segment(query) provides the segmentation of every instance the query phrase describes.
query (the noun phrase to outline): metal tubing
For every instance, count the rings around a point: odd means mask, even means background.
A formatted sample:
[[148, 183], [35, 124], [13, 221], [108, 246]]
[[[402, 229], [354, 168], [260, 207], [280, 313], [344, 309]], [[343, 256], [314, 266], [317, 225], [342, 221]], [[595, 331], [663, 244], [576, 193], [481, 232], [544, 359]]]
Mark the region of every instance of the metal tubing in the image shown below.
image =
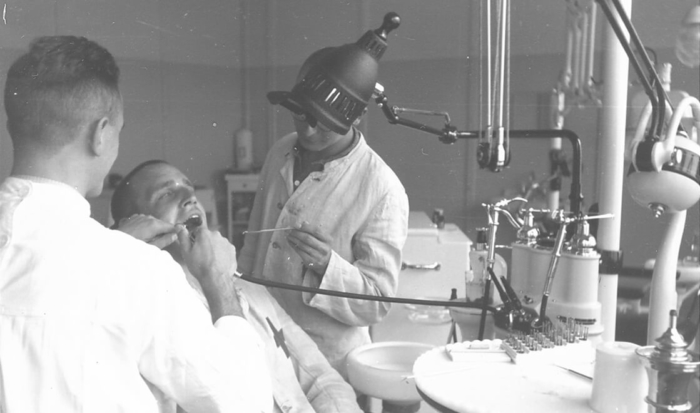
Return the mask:
[[[619, 0], [611, 0], [617, 11], [617, 17], [607, 3], [607, 0], [597, 0], [600, 4], [603, 11], [611, 27], [616, 35], [621, 45], [628, 57], [628, 61], [627, 66], [631, 62], [642, 84], [647, 95], [652, 103], [655, 113], [651, 130], [655, 132], [657, 136], [660, 136], [664, 126], [665, 108], [668, 98], [659, 77], [640, 40], [631, 22], [628, 17], [629, 12], [627, 12]], [[649, 73], [648, 79], [642, 68], [637, 56], [641, 57], [641, 59]], [[626, 36], [619, 24], [618, 17], [626, 27], [629, 36]], [[636, 55], [632, 48], [633, 44], [638, 49]]]
[[582, 169], [581, 158], [581, 143], [579, 138], [573, 131], [566, 129], [560, 129], [556, 130], [510, 130], [510, 138], [539, 138], [543, 139], [560, 138], [565, 138], [571, 143], [573, 152], [572, 182], [569, 197], [571, 205], [571, 211], [575, 213], [581, 212], [581, 205], [583, 198], [581, 186], [581, 173]]
[[[516, 138], [540, 138], [544, 139], [559, 138], [565, 138], [569, 140], [573, 149], [573, 165], [571, 191], [569, 196], [571, 204], [571, 211], [576, 213], [580, 212], [583, 195], [581, 191], [581, 143], [579, 138], [573, 131], [566, 129], [545, 129], [541, 130], [512, 130], [508, 131], [509, 137]], [[442, 130], [437, 129], [417, 122], [401, 118], [395, 112], [394, 108], [390, 107], [388, 103], [388, 98], [383, 93], [375, 98], [375, 102], [379, 105], [390, 124], [397, 124], [409, 127], [429, 133], [438, 136], [443, 143], [452, 144], [458, 139], [471, 139], [473, 138], [482, 139], [489, 131], [458, 131], [448, 125]]]
[[[487, 47], [487, 57], [486, 61], [487, 71], [486, 69], [487, 78], [486, 82], [487, 88], [486, 94], [487, 98], [487, 124], [486, 126], [488, 130], [493, 127], [492, 118], [492, 99], [491, 92], [492, 94], [491, 75], [492, 77], [491, 62], [492, 57], [491, 54], [491, 0], [485, 0], [487, 13], [486, 19]], [[489, 134], [488, 138], [490, 143], [491, 136]]]
[[[498, 225], [499, 215], [495, 208], [490, 208], [488, 212], [489, 216], [489, 235], [487, 251], [487, 270], [489, 275], [486, 280], [483, 299], [484, 308], [481, 313], [478, 334], [478, 339], [483, 341], [486, 319], [486, 306], [490, 297], [490, 285], [492, 281], [497, 285], [500, 281], [494, 276], [492, 276], [495, 262], [495, 254], [496, 236]], [[499, 288], [499, 295], [501, 292]]]
[[498, 119], [494, 126], [499, 127], [504, 127], [504, 107], [505, 103], [504, 98], [505, 73], [506, 43], [507, 23], [506, 18], [508, 12], [508, 0], [503, 0], [501, 7], [501, 14], [499, 17], [500, 28], [499, 59], [499, 67], [498, 72], [499, 72], [498, 95]]
[[595, 41], [596, 23], [597, 3], [593, 2], [591, 5], [591, 9], [589, 27], [588, 54], [588, 64], [586, 72], [586, 85], [592, 84], [594, 60], [595, 54]]
[[647, 345], [654, 345], [656, 340], [668, 329], [668, 315], [670, 311], [677, 309], [676, 275], [678, 260], [678, 254], [683, 236], [687, 213], [686, 210], [670, 214], [668, 226], [665, 233], [656, 256], [650, 289], [649, 306], [649, 318], [647, 330]]
[[[581, 143], [576, 133], [567, 129], [544, 129], [542, 130], [509, 130], [509, 137], [514, 138], [539, 138], [543, 139], [560, 138], [565, 138], [571, 143], [573, 151], [573, 163], [571, 191], [569, 197], [571, 204], [571, 212], [580, 212], [583, 195], [581, 191]], [[464, 139], [479, 138], [483, 132], [480, 131], [451, 131], [450, 133], [456, 138]]]
[[[566, 228], [567, 224], [566, 222], [562, 222], [557, 235], [555, 245], [552, 251], [552, 257], [551, 257], [543, 290], [543, 295], [549, 296], [551, 292], [551, 287], [556, 271], [559, 259], [561, 257], [561, 253], [566, 234]], [[545, 316], [545, 309], [543, 305], [540, 314], [541, 319]]]
[[[395, 303], [450, 307], [456, 307], [480, 309], [485, 307], [480, 303], [477, 304], [460, 300], [452, 301], [413, 299], [400, 297], [373, 296], [362, 294], [317, 288], [279, 282], [255, 277], [235, 271], [233, 275], [246, 281], [268, 287], [284, 289], [339, 297], [353, 299], [372, 301]], [[491, 306], [486, 306], [486, 310], [493, 313], [497, 313], [498, 309]]]
[[[628, 38], [618, 25], [611, 22], [618, 22], [615, 16], [605, 0], [598, 0], [601, 5], [604, 14], [605, 14], [609, 24], [609, 28], [613, 30], [619, 41], [619, 44], [624, 50], [628, 56], [634, 56], [634, 52], [631, 48]], [[652, 102], [658, 101], [651, 83], [645, 74], [638, 60], [632, 59], [631, 61], [637, 75], [647, 95]], [[615, 45], [618, 43], [613, 41], [611, 45]]]
[[580, 52], [581, 56], [579, 74], [579, 86], [581, 90], [576, 91], [580, 94], [587, 84], [585, 79], [586, 75], [587, 60], [588, 32], [588, 15], [584, 12], [582, 13], [581, 24], [581, 48]]
[[[658, 105], [658, 113], [657, 114], [658, 120], [656, 134], [660, 135], [664, 127], [665, 105], [670, 102], [659, 76], [646, 51], [628, 15], [619, 0], [611, 0], [617, 11], [629, 34], [632, 44], [634, 44], [638, 50], [638, 54], [642, 62], [646, 67], [649, 73], [649, 76], [656, 89], [656, 97]], [[636, 60], [635, 55], [630, 56], [634, 62]]]
[[573, 19], [569, 13], [567, 13], [567, 36], [565, 58], [564, 74], [562, 77], [561, 85], [563, 89], [569, 89], [573, 75], [572, 60], [573, 62], [573, 47], [574, 37], [573, 32], [575, 29], [571, 27], [571, 23], [570, 23]]
[[573, 29], [573, 34], [574, 38], [573, 49], [572, 75], [571, 84], [573, 89], [578, 93], [580, 86], [580, 75], [581, 61], [581, 43], [582, 35], [580, 25], [580, 19], [577, 15], [574, 20]]
[[[616, 39], [615, 26], [609, 24], [605, 26], [604, 37], [605, 46], [603, 61], [603, 80], [606, 86], [603, 90], [600, 135], [598, 143], [598, 159], [599, 205], [599, 213], [613, 213], [613, 218], [599, 221], [597, 241], [600, 250], [616, 252], [620, 250], [620, 235], [624, 169], [624, 163], [628, 76], [629, 60], [622, 46], [626, 43]], [[618, 275], [601, 272], [598, 290], [598, 299], [601, 304], [601, 320], [604, 330], [602, 334], [603, 341], [614, 341], [616, 325], [617, 304]], [[627, 12], [631, 9], [631, 0], [625, 0]], [[600, 0], [602, 6], [605, 0]]]

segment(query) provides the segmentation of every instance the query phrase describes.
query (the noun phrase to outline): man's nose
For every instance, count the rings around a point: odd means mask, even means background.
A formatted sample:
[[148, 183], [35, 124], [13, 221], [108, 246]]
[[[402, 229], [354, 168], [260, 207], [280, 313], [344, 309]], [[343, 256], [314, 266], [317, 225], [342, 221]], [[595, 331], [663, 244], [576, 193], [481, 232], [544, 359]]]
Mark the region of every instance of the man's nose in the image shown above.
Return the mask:
[[184, 207], [195, 205], [198, 203], [194, 190], [190, 189], [184, 189], [182, 205]]

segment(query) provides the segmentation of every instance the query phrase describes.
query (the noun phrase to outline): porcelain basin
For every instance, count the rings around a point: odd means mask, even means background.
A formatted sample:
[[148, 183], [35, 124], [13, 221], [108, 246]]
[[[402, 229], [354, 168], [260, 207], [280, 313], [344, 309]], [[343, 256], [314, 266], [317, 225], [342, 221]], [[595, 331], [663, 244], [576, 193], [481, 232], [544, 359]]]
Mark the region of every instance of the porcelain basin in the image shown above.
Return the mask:
[[396, 404], [412, 404], [422, 400], [417, 392], [414, 379], [406, 376], [412, 376], [413, 363], [420, 355], [435, 347], [427, 344], [408, 342], [379, 342], [366, 345], [355, 349], [347, 357], [347, 367], [350, 384], [358, 391], [372, 397]]

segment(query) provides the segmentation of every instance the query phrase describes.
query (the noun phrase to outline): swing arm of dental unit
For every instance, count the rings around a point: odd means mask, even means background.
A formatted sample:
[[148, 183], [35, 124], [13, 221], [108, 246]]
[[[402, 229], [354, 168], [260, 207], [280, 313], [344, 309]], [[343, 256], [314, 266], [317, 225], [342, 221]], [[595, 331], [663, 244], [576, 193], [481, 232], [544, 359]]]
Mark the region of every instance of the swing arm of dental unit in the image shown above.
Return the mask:
[[[422, 131], [437, 136], [442, 143], [453, 144], [459, 139], [478, 139], [483, 142], [487, 135], [486, 131], [459, 131], [447, 121], [443, 129], [438, 129], [425, 124], [401, 117], [397, 113], [397, 108], [389, 105], [388, 100], [381, 85], [377, 86], [374, 93], [375, 100], [390, 124], [401, 125]], [[581, 184], [581, 142], [578, 136], [573, 131], [565, 129], [545, 129], [541, 130], [512, 130], [508, 132], [510, 138], [518, 138], [543, 139], [560, 138], [567, 139], [571, 144], [573, 151], [573, 164], [571, 190], [569, 196], [572, 212], [576, 213], [580, 212], [583, 199]], [[486, 148], [485, 151], [491, 151], [491, 148]]]
[[[629, 191], [633, 199], [642, 206], [649, 207], [656, 217], [666, 213], [670, 215], [669, 222], [661, 242], [651, 282], [649, 305], [649, 321], [647, 329], [647, 344], [653, 344], [666, 327], [666, 315], [677, 306], [676, 281], [677, 259], [686, 218], [686, 210], [696, 204], [700, 198], [700, 147], [694, 134], [689, 134], [680, 122], [687, 109], [692, 110], [695, 129], [700, 129], [700, 101], [693, 97], [684, 98], [674, 110], [664, 90], [658, 74], [651, 62], [629, 18], [618, 0], [596, 0], [600, 5], [643, 85], [650, 102], [645, 109], [637, 126], [630, 150], [631, 165], [627, 177]], [[608, 2], [613, 4], [619, 19], [614, 14]], [[627, 30], [630, 40], [626, 39], [622, 25]], [[647, 130], [647, 123], [650, 119], [652, 123]], [[667, 123], [665, 117], [672, 114]]]

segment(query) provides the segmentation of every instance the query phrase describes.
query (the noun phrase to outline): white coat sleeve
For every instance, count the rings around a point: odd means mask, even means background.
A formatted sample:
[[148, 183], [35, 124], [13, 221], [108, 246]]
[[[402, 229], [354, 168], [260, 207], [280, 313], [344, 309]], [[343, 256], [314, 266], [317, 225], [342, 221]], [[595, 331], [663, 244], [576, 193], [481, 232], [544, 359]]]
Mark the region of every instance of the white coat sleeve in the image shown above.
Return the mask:
[[[319, 283], [310, 278], [319, 276], [309, 270], [302, 284], [325, 289], [377, 296], [394, 296], [398, 287], [398, 278], [401, 267], [401, 253], [407, 237], [408, 215], [408, 200], [404, 191], [397, 191], [386, 195], [376, 207], [362, 230], [354, 236], [353, 252], [354, 262], [347, 261], [334, 252], [325, 273]], [[388, 313], [391, 304], [378, 301], [343, 299], [320, 294], [313, 294], [304, 292], [302, 297], [307, 304], [348, 325], [365, 326], [377, 323]]]
[[[233, 316], [222, 317], [213, 325], [209, 314], [193, 293], [184, 276], [180, 277], [169, 274], [153, 278], [162, 284], [157, 296], [153, 297], [152, 314], [143, 315], [149, 317], [151, 334], [146, 334], [138, 368], [143, 377], [173, 399], [189, 413], [206, 412], [271, 412], [273, 407], [271, 382], [266, 365], [264, 347], [257, 334], [244, 318]], [[177, 270], [182, 270], [173, 262]]]

